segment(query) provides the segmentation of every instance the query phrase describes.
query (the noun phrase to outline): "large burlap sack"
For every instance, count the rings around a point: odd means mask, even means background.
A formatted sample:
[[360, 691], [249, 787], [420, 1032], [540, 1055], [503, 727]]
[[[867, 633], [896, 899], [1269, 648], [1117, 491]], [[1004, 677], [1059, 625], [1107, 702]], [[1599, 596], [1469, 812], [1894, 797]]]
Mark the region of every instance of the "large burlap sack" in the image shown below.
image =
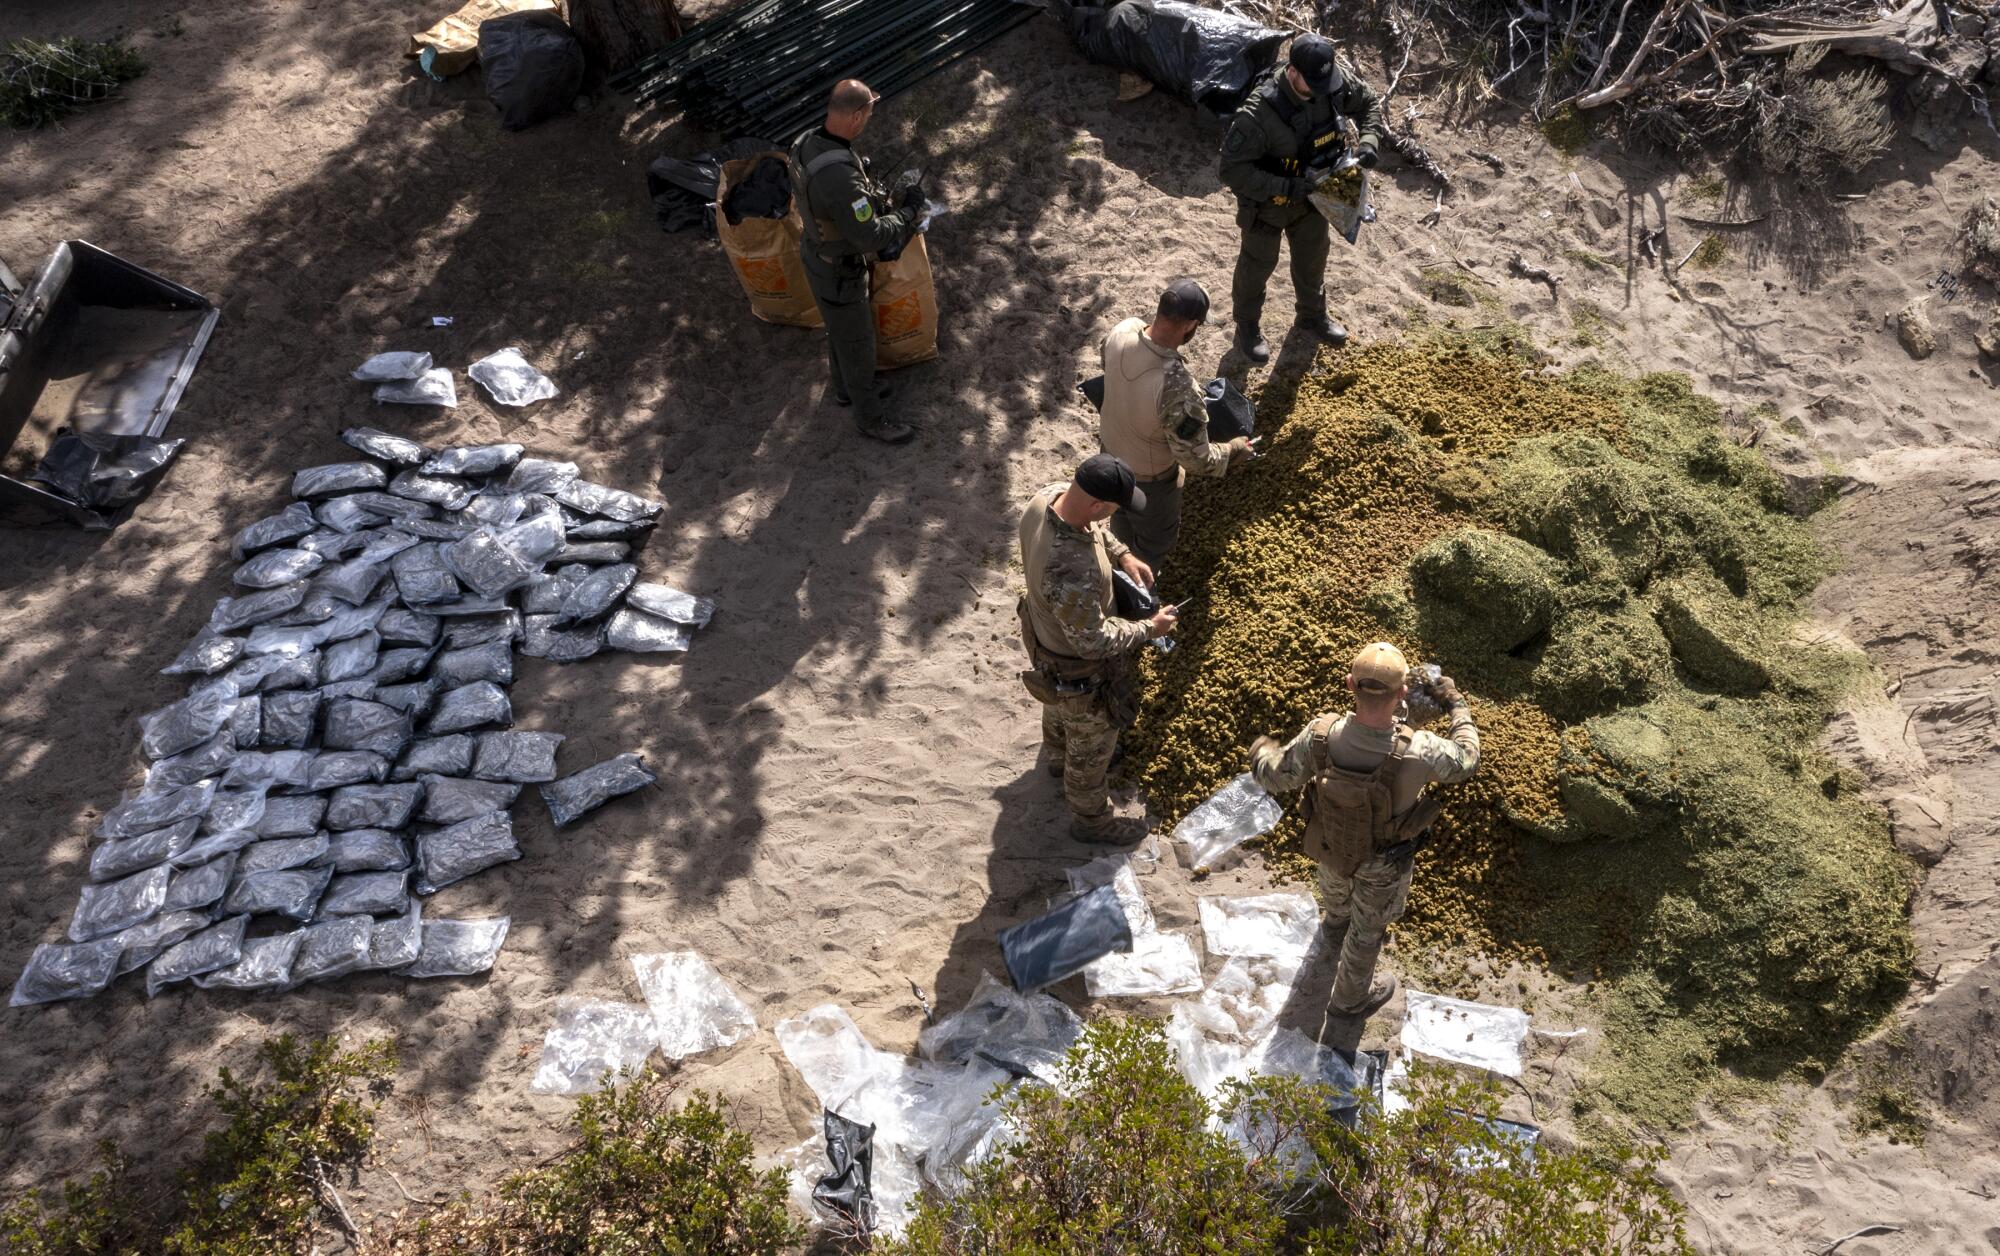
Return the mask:
[[479, 26], [486, 20], [528, 10], [559, 10], [558, 0], [472, 0], [456, 12], [411, 38], [407, 56], [419, 57], [427, 46], [436, 52], [430, 69], [440, 77], [450, 77], [474, 64], [477, 54]]
[[757, 317], [776, 324], [818, 328], [824, 324], [811, 294], [800, 255], [801, 223], [796, 203], [783, 219], [747, 218], [733, 225], [719, 208], [736, 182], [749, 176], [760, 160], [768, 156], [785, 157], [775, 150], [721, 164], [714, 219], [717, 235]]
[[874, 263], [872, 301], [876, 331], [878, 369], [892, 369], [937, 358], [938, 314], [933, 276], [923, 235], [916, 235], [895, 261]]

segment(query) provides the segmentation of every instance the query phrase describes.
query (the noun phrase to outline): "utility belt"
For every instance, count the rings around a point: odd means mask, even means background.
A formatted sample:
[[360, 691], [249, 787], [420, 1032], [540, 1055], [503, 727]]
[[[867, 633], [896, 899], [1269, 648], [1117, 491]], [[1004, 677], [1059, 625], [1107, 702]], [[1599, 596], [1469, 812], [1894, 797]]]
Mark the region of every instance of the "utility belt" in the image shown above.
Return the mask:
[[1177, 464], [1158, 475], [1150, 477], [1135, 477], [1135, 483], [1142, 486], [1160, 485], [1179, 482], [1181, 471]]

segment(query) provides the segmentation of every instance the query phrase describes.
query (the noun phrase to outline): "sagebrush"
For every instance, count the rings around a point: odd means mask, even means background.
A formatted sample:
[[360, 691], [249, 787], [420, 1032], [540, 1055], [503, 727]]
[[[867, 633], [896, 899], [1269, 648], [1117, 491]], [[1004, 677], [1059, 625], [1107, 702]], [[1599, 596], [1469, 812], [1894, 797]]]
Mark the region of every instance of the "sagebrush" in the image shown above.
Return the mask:
[[119, 40], [92, 42], [67, 37], [51, 41], [15, 40], [0, 51], [0, 123], [24, 129], [52, 124], [90, 103], [112, 97], [124, 83], [145, 73], [145, 60]]

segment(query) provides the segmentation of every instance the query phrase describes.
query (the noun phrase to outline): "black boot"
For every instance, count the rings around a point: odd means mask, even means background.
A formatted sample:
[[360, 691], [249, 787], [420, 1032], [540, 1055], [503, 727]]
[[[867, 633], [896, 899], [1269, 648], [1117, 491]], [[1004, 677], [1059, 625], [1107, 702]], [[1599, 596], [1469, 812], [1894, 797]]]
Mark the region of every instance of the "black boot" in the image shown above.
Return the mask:
[[1243, 326], [1239, 325], [1236, 332], [1235, 345], [1252, 363], [1263, 364], [1270, 359], [1270, 349], [1257, 326]]
[[1347, 330], [1323, 311], [1315, 315], [1301, 315], [1297, 322], [1297, 326], [1335, 347], [1342, 347], [1348, 338]]
[[914, 439], [916, 432], [912, 426], [896, 420], [883, 418], [872, 421], [857, 421], [857, 427], [864, 436], [892, 445], [903, 445]]

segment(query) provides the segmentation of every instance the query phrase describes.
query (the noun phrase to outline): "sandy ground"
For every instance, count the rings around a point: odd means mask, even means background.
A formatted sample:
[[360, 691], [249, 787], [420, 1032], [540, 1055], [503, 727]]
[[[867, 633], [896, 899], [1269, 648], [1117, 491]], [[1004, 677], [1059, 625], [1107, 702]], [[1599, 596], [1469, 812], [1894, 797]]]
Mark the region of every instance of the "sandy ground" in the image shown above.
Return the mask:
[[[227, 589], [226, 538], [282, 503], [291, 469], [342, 457], [338, 429], [367, 421], [435, 441], [514, 440], [670, 505], [641, 569], [722, 606], [684, 663], [609, 656], [566, 668], [525, 660], [512, 696], [523, 726], [568, 732], [565, 765], [637, 749], [661, 772], [662, 788], [557, 836], [533, 805], [516, 815], [526, 857], [441, 894], [439, 914], [512, 914], [508, 948], [490, 979], [422, 984], [370, 975], [264, 1002], [183, 991], [0, 1013], [0, 1185], [20, 1188], [84, 1169], [100, 1136], [167, 1153], [203, 1127], [202, 1084], [275, 1029], [400, 1036], [405, 1068], [384, 1116], [384, 1166], [419, 1196], [479, 1184], [557, 1145], [570, 1104], [526, 1089], [557, 995], [636, 998], [628, 955], [690, 947], [709, 957], [769, 1025], [819, 1002], [838, 1001], [881, 1047], [909, 1049], [923, 1020], [908, 983], [950, 1009], [998, 959], [995, 931], [1040, 911], [1080, 854], [1062, 835], [1060, 793], [1035, 766], [1036, 715], [1014, 681], [1012, 530], [1020, 499], [1095, 447], [1071, 389], [1109, 325], [1148, 306], [1164, 277], [1187, 272], [1226, 294], [1236, 232], [1211, 159], [1220, 132], [1161, 94], [1116, 105], [1114, 73], [1082, 64], [1053, 23], [1039, 20], [886, 109], [869, 139], [893, 163], [911, 139], [955, 211], [931, 239], [943, 310], [943, 360], [898, 379], [923, 439], [899, 453], [863, 445], [823, 396], [822, 340], [751, 320], [715, 246], [654, 227], [641, 173], [658, 151], [696, 152], [708, 139], [609, 103], [521, 134], [500, 133], [474, 74], [438, 87], [413, 76], [401, 48], [442, 10], [383, 2], [148, 6], [83, 0], [8, 4], [0, 36], [128, 33], [153, 66], [124, 96], [45, 134], [0, 133], [0, 256], [26, 269], [60, 238], [87, 238], [219, 298], [224, 320], [174, 426], [191, 444], [158, 493], [112, 535], [0, 530], [0, 965], [8, 974], [68, 919], [94, 819], [136, 780], [136, 718], [182, 692], [158, 671]], [[1434, 228], [1425, 181], [1406, 172], [1383, 182], [1380, 226], [1335, 259], [1335, 306], [1361, 337], [1394, 333], [1414, 311], [1471, 324], [1520, 319], [1559, 362], [1689, 371], [1749, 432], [1765, 402], [1852, 480], [1826, 525], [1849, 565], [1822, 593], [1821, 616], [1876, 657], [1922, 762], [1885, 775], [1948, 807], [1950, 847], [1914, 900], [1922, 969], [1899, 1058], [1937, 1102], [1939, 1124], [1923, 1150], [1849, 1135], [1842, 1078], [1744, 1114], [1713, 1113], [1675, 1144], [1671, 1171], [1705, 1252], [1783, 1252], [1885, 1221], [1904, 1233], [1849, 1242], [1849, 1254], [2000, 1251], [2000, 1123], [1989, 1022], [2000, 846], [1992, 604], [2000, 393], [1970, 344], [1978, 294], [1932, 305], [1944, 347], [1912, 362], [1883, 321], [1949, 265], [1957, 218], [1997, 171], [1991, 136], [1938, 153], [1905, 142], [1878, 167], [1879, 191], [1831, 219], [1809, 219], [1751, 187], [1699, 202], [1683, 177], [1603, 143], [1567, 159], [1522, 126], [1426, 133], [1462, 183]], [[344, 373], [372, 351], [419, 347], [458, 367], [511, 343], [558, 379], [563, 396], [532, 410], [376, 411]], [[817, 1120], [811, 1096], [765, 1032], [684, 1072], [727, 1097], [766, 1153], [798, 1142]], [[1669, 283], [1638, 250], [1640, 233], [1674, 212], [1735, 219], [1761, 212], [1719, 265]], [[1191, 885], [1170, 865], [1145, 883], [1164, 927], [1194, 923]], [[1505, 274], [1514, 250], [1565, 275], [1559, 296]], [[1429, 301], [1438, 273], [1477, 277], [1464, 307]], [[402, 1202], [378, 1172], [357, 1191], [364, 1213]], [[1226, 345], [1219, 327], [1195, 341], [1196, 368], [1215, 369]], [[1540, 1051], [1530, 1089], [1575, 1065]], [[1281, 333], [1292, 307], [1281, 277], [1266, 330]], [[1675, 258], [1702, 233], [1668, 218]], [[1217, 888], [1261, 887], [1262, 873], [1242, 869]], [[1311, 347], [1292, 337], [1278, 365], [1302, 364]]]

